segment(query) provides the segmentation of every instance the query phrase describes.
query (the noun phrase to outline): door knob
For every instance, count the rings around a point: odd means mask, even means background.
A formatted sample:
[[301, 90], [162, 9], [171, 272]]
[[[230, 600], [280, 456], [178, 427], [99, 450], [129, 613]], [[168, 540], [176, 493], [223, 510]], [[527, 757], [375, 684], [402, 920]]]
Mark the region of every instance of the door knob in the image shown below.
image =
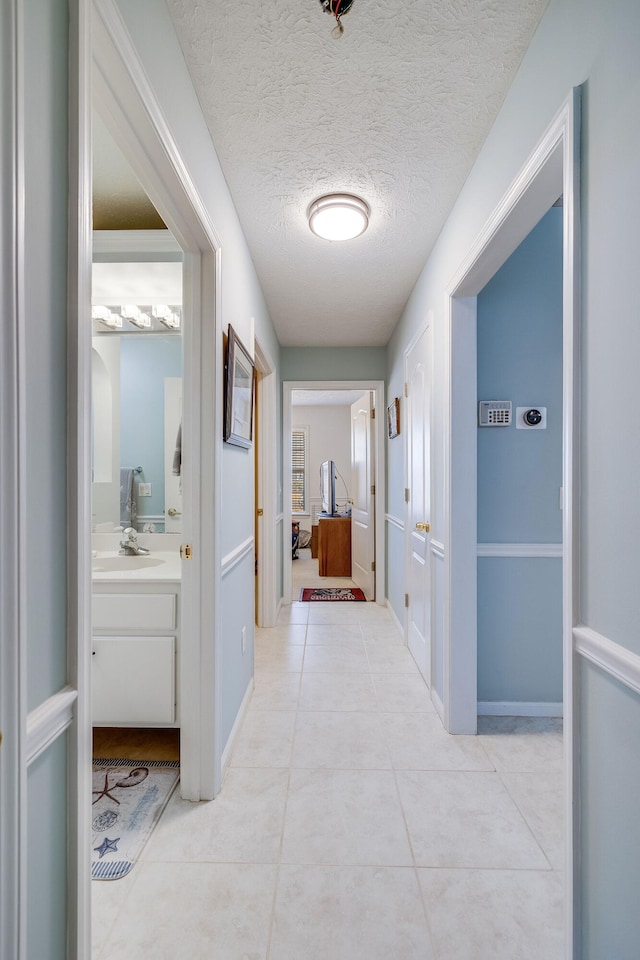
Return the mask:
[[417, 530], [423, 531], [425, 532], [429, 532], [430, 528], [430, 526], [429, 522], [416, 522], [415, 526]]
[[172, 507], [170, 508], [169, 508], [167, 512], [170, 517], [180, 516], [181, 514], [176, 508]]

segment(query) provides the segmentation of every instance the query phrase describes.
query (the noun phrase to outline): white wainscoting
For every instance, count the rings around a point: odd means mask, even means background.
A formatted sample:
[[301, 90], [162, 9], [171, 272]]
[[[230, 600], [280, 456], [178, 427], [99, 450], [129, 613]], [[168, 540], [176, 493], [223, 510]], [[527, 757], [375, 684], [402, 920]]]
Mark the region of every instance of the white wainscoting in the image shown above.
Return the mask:
[[404, 638], [404, 628], [398, 617], [395, 612], [392, 606], [387, 599], [386, 603], [386, 607], [388, 610], [394, 623], [397, 628], [400, 635]]
[[478, 716], [510, 716], [533, 717], [563, 717], [563, 704], [556, 702], [492, 701], [479, 701], [477, 707]]
[[222, 754], [221, 764], [223, 778], [231, 758], [234, 745], [237, 737], [240, 731], [254, 691], [255, 685], [254, 679], [251, 678], [242, 701], [232, 728]]
[[59, 692], [49, 698], [27, 715], [27, 765], [31, 764], [72, 722], [77, 695], [77, 689], [66, 687]]
[[251, 553], [254, 547], [254, 537], [250, 536], [222, 558], [221, 567], [222, 577], [227, 576], [247, 555]]
[[477, 543], [477, 557], [506, 558], [563, 558], [563, 547], [562, 543]]
[[576, 652], [640, 695], [640, 656], [583, 624], [573, 628], [574, 648]]
[[439, 559], [444, 560], [445, 556], [445, 548], [443, 543], [432, 538], [430, 544], [431, 554]]
[[404, 521], [398, 518], [393, 515], [387, 513], [385, 515], [385, 519], [388, 524], [402, 531], [404, 531], [405, 526]]

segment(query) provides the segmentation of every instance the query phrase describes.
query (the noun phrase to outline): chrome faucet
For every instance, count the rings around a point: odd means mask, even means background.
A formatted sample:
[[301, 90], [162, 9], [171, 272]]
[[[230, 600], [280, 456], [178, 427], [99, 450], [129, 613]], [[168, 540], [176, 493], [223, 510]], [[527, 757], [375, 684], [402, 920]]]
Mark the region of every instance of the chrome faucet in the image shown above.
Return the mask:
[[137, 541], [137, 533], [134, 528], [128, 527], [123, 531], [123, 535], [126, 539], [120, 540], [120, 553], [126, 556], [136, 556], [149, 554], [149, 549], [140, 546]]

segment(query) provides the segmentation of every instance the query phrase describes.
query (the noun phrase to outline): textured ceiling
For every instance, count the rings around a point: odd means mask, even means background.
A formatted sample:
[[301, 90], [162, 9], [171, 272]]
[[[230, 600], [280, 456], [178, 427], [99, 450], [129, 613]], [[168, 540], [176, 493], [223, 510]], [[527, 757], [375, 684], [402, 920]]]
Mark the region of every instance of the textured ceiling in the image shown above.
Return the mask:
[[[284, 345], [385, 344], [496, 115], [548, 0], [356, 0], [343, 20], [344, 36], [332, 39], [333, 20], [315, 0], [168, 0], [168, 6], [244, 230], [279, 338]], [[305, 212], [314, 197], [333, 190], [357, 192], [371, 205], [372, 214], [368, 231], [355, 241], [333, 245], [310, 234]]]

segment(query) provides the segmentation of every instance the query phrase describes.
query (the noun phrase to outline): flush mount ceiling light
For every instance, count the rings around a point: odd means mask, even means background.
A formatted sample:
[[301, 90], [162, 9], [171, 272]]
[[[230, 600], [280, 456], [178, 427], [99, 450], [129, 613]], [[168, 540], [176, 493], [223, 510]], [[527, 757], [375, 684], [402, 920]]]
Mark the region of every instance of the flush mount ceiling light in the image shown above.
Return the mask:
[[342, 241], [352, 239], [360, 235], [366, 230], [369, 221], [370, 209], [366, 202], [357, 196], [349, 194], [330, 194], [319, 197], [310, 204], [308, 211], [308, 218], [309, 226], [313, 233], [322, 238], [333, 241]]

